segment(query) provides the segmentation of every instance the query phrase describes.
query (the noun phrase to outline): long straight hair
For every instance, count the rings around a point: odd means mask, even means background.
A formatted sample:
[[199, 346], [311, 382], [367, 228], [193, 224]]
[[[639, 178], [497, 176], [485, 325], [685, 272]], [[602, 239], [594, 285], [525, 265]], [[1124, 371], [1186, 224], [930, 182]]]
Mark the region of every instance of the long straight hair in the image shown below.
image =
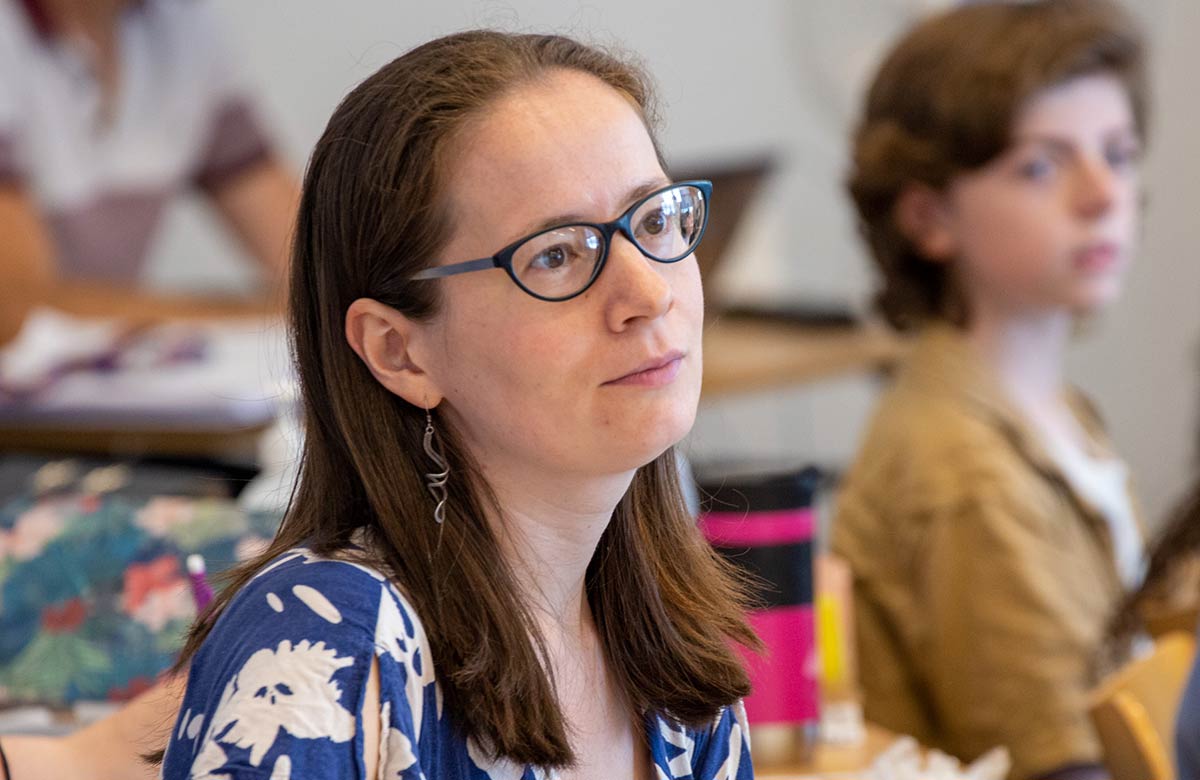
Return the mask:
[[[324, 554], [344, 554], [358, 535], [366, 535], [365, 556], [403, 589], [425, 625], [446, 710], [460, 732], [496, 754], [522, 764], [565, 767], [575, 760], [541, 636], [517, 585], [523, 573], [509, 567], [485, 517], [504, 513], [456, 432], [441, 418], [443, 450], [452, 470], [444, 524], [437, 526], [422, 474], [433, 469], [421, 448], [426, 413], [382, 388], [348, 345], [343, 335], [345, 312], [356, 298], [373, 298], [416, 320], [438, 311], [437, 285], [406, 281], [430, 263], [449, 236], [451, 221], [443, 195], [455, 134], [502, 95], [560, 68], [589, 73], [624, 95], [639, 109], [651, 133], [653, 118], [650, 86], [641, 71], [614, 56], [563, 37], [474, 31], [441, 38], [410, 51], [373, 74], [341, 102], [314, 150], [306, 173], [292, 255], [290, 305], [292, 345], [301, 388], [306, 434], [300, 475], [289, 509], [269, 550], [233, 571], [228, 585], [191, 632], [179, 662], [182, 669], [204, 641], [215, 618], [267, 561], [300, 544]], [[749, 682], [732, 644], [758, 645], [744, 618], [746, 587], [700, 537], [682, 498], [672, 450], [639, 469], [619, 504], [587, 570], [585, 586], [612, 673], [633, 710], [699, 726], [749, 692]]]

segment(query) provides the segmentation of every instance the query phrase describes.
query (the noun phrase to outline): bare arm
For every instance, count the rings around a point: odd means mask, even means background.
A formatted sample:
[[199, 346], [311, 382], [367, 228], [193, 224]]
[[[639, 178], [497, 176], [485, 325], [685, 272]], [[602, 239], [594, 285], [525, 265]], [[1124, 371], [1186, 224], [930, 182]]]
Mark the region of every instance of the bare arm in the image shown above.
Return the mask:
[[361, 710], [364, 741], [364, 776], [369, 779], [377, 777], [379, 769], [380, 746], [383, 726], [380, 714], [380, 690], [378, 658], [373, 658]]
[[31, 198], [17, 186], [0, 184], [0, 291], [0, 344], [16, 335], [27, 313], [36, 305], [47, 305], [82, 316], [119, 317], [134, 323], [144, 323], [176, 318], [209, 318], [239, 316], [260, 316], [281, 311], [283, 299], [276, 293], [263, 298], [247, 299], [220, 299], [165, 295], [97, 283], [64, 280], [59, 274], [50, 235]]
[[213, 204], [230, 230], [238, 237], [245, 248], [272, 277], [276, 284], [285, 279], [290, 253], [290, 246], [299, 199], [299, 187], [294, 175], [273, 158], [268, 158], [234, 176], [209, 193]]
[[48, 233], [29, 199], [13, 185], [0, 185], [0, 279], [5, 280], [0, 286], [0, 343], [7, 341], [18, 331], [23, 320], [35, 301], [45, 294], [55, 276], [52, 247]]
[[143, 760], [144, 755], [162, 749], [169, 740], [186, 684], [186, 677], [161, 682], [113, 714], [66, 737], [3, 736], [2, 741], [9, 763], [12, 777], [22, 780], [56, 780], [67, 777], [95, 780], [132, 780], [157, 778], [158, 768]]

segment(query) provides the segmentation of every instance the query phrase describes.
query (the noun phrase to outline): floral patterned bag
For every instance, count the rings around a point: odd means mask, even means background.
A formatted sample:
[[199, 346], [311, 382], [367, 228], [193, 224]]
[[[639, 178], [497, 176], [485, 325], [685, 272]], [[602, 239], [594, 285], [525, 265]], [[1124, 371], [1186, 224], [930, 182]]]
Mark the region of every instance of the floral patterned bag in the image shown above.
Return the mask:
[[64, 707], [80, 700], [122, 700], [134, 697], [171, 665], [196, 612], [184, 563], [188, 554], [203, 554], [211, 576], [260, 551], [273, 536], [279, 520], [277, 515], [241, 512], [230, 500], [164, 497], [148, 499], [117, 496], [62, 495], [41, 499], [17, 498], [0, 508], [0, 707], [22, 703]]

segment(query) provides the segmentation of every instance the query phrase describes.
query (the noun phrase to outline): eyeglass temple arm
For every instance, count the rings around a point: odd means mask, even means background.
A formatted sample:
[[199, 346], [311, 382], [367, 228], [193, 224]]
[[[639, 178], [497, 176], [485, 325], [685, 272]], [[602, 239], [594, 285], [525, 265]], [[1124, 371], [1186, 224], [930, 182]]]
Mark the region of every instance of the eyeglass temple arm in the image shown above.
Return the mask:
[[496, 267], [501, 267], [494, 257], [475, 260], [443, 266], [434, 266], [423, 270], [410, 277], [411, 280], [420, 280], [441, 278], [464, 273]]

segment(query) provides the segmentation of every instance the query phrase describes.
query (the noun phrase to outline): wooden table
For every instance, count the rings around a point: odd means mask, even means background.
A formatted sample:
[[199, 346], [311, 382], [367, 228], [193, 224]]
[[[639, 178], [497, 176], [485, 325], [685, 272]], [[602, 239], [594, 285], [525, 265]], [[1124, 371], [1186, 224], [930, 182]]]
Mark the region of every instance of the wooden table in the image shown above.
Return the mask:
[[138, 457], [151, 455], [160, 456], [209, 458], [222, 461], [251, 463], [255, 461], [258, 440], [267, 425], [246, 428], [215, 430], [106, 429], [102, 428], [32, 427], [0, 427], [0, 452], [83, 453]]
[[[835, 774], [840, 778], [853, 778], [868, 769], [873, 760], [897, 739], [896, 735], [878, 726], [867, 724], [866, 740], [861, 745], [849, 746], [818, 744], [809, 760], [777, 763], [755, 759], [755, 777], [761, 780], [794, 780], [798, 778], [812, 778]], [[755, 749], [752, 736], [752, 756]]]
[[857, 372], [878, 372], [894, 366], [902, 357], [906, 349], [905, 342], [880, 325], [866, 325], [847, 327], [813, 327], [766, 320], [719, 318], [706, 325], [704, 336], [704, 360], [703, 399], [709, 399], [745, 391], [760, 390], [830, 378]]

